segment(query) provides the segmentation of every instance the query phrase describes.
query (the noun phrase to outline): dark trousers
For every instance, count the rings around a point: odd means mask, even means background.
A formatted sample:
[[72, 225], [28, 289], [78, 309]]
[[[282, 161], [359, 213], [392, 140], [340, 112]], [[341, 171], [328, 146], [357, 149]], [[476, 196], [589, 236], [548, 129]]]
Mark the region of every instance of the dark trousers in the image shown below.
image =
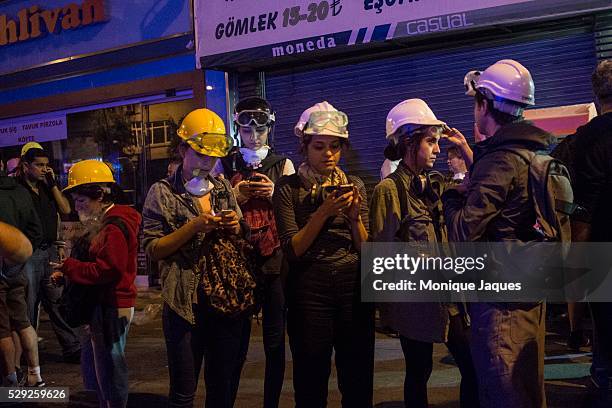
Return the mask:
[[612, 388], [612, 303], [590, 303], [594, 329], [593, 354], [593, 361], [591, 371], [594, 379], [599, 387], [608, 388]]
[[[433, 344], [415, 340], [400, 336], [401, 344], [405, 359], [406, 371], [404, 386], [404, 399], [406, 408], [428, 408], [427, 384], [432, 372], [433, 364]], [[448, 338], [446, 345], [456, 362], [461, 374], [460, 399], [460, 407], [465, 408], [479, 407], [477, 381], [470, 350], [470, 328], [465, 326], [463, 316], [459, 315], [450, 318]]]
[[263, 319], [263, 341], [266, 360], [264, 387], [264, 408], [277, 408], [282, 390], [285, 368], [285, 335], [286, 307], [283, 287], [280, 274], [264, 275], [264, 296], [262, 309]]
[[328, 384], [331, 368], [332, 351], [335, 351], [335, 360], [343, 407], [372, 407], [373, 388], [374, 334], [374, 309], [372, 304], [361, 303], [359, 293], [359, 264], [346, 266], [339, 270], [323, 267], [311, 267], [301, 271], [289, 271], [289, 290], [288, 331], [293, 359], [293, 373], [296, 408], [319, 408], [327, 406]]
[[162, 319], [168, 357], [170, 384], [169, 407], [192, 407], [202, 363], [204, 360], [204, 377], [206, 388], [206, 398], [205, 407], [210, 408], [232, 408], [236, 398], [241, 372], [248, 350], [251, 325], [250, 317], [230, 318], [218, 316], [195, 305], [196, 324], [193, 326], [170, 309], [168, 305], [164, 304]]
[[481, 408], [546, 408], [544, 383], [545, 319], [546, 313], [546, 303], [536, 304], [514, 303], [470, 303], [469, 311], [472, 325], [471, 350], [479, 388], [479, 399]]

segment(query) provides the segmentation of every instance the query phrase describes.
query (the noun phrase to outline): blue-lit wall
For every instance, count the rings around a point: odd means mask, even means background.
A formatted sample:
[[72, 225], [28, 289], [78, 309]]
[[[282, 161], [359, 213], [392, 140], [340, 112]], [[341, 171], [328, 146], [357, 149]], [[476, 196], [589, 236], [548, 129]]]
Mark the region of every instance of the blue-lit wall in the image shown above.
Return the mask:
[[[149, 41], [192, 31], [190, 0], [104, 0], [105, 6], [106, 22], [81, 27], [71, 30], [61, 30], [61, 19], [57, 21], [55, 33], [43, 33], [40, 37], [0, 47], [0, 75], [36, 66], [60, 59], [99, 52], [145, 41]], [[34, 0], [26, 1], [9, 1], [0, 3], [0, 16], [5, 15], [7, 19], [18, 21], [19, 10], [37, 5], [43, 10], [51, 10], [57, 7], [64, 7], [71, 3], [83, 4], [83, 0], [46, 0], [42, 2]]]

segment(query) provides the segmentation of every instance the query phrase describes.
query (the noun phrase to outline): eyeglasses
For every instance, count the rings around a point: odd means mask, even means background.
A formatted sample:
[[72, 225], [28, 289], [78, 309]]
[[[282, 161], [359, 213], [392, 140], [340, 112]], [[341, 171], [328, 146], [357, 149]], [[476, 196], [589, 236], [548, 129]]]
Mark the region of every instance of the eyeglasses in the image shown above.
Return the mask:
[[343, 112], [339, 111], [316, 111], [311, 113], [308, 121], [307, 128], [313, 130], [317, 133], [321, 131], [330, 123], [333, 127], [336, 127], [339, 133], [343, 133], [347, 132], [348, 119], [347, 115]]
[[275, 121], [275, 117], [274, 113], [270, 113], [265, 111], [257, 110], [245, 110], [234, 114], [234, 120], [238, 126], [244, 127], [249, 126], [255, 125], [257, 127], [261, 127], [268, 126], [271, 122]]

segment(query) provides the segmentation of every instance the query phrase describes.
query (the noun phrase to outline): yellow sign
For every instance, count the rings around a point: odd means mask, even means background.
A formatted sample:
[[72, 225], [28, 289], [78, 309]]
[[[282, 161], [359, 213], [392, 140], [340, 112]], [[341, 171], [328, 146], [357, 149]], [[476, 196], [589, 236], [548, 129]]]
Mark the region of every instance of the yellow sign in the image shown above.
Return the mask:
[[106, 17], [104, 0], [86, 0], [80, 5], [74, 3], [48, 10], [43, 10], [37, 5], [22, 9], [18, 12], [17, 17], [13, 19], [6, 15], [0, 15], [0, 46], [3, 46], [38, 38], [46, 33], [59, 34], [66, 30], [71, 30], [97, 23], [106, 22]]

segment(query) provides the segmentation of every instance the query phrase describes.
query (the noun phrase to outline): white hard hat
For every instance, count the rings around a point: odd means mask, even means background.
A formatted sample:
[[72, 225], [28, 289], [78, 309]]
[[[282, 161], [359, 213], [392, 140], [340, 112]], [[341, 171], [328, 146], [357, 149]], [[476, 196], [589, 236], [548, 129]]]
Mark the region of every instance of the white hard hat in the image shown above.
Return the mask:
[[401, 126], [408, 124], [423, 126], [442, 126], [446, 125], [445, 122], [438, 120], [434, 113], [424, 101], [420, 99], [408, 99], [398, 104], [390, 110], [387, 116], [386, 123], [386, 138], [390, 139]]
[[[327, 101], [323, 101], [312, 106], [304, 111], [300, 117], [294, 128], [295, 135], [301, 138], [306, 134], [315, 135], [313, 134], [333, 136], [344, 138], [348, 138], [348, 132], [347, 127], [348, 123], [348, 119], [344, 113], [339, 111]], [[316, 128], [308, 125], [312, 119], [313, 113], [323, 119], [324, 124]]]
[[516, 61], [508, 59], [499, 61], [489, 67], [480, 75], [476, 84], [476, 89], [494, 102], [494, 107], [498, 110], [516, 116], [521, 115], [524, 108], [535, 104], [535, 87], [531, 74], [523, 65]]
[[15, 172], [20, 163], [20, 158], [11, 158], [13, 159], [9, 159], [6, 164], [6, 168], [7, 174], [11, 174]]

